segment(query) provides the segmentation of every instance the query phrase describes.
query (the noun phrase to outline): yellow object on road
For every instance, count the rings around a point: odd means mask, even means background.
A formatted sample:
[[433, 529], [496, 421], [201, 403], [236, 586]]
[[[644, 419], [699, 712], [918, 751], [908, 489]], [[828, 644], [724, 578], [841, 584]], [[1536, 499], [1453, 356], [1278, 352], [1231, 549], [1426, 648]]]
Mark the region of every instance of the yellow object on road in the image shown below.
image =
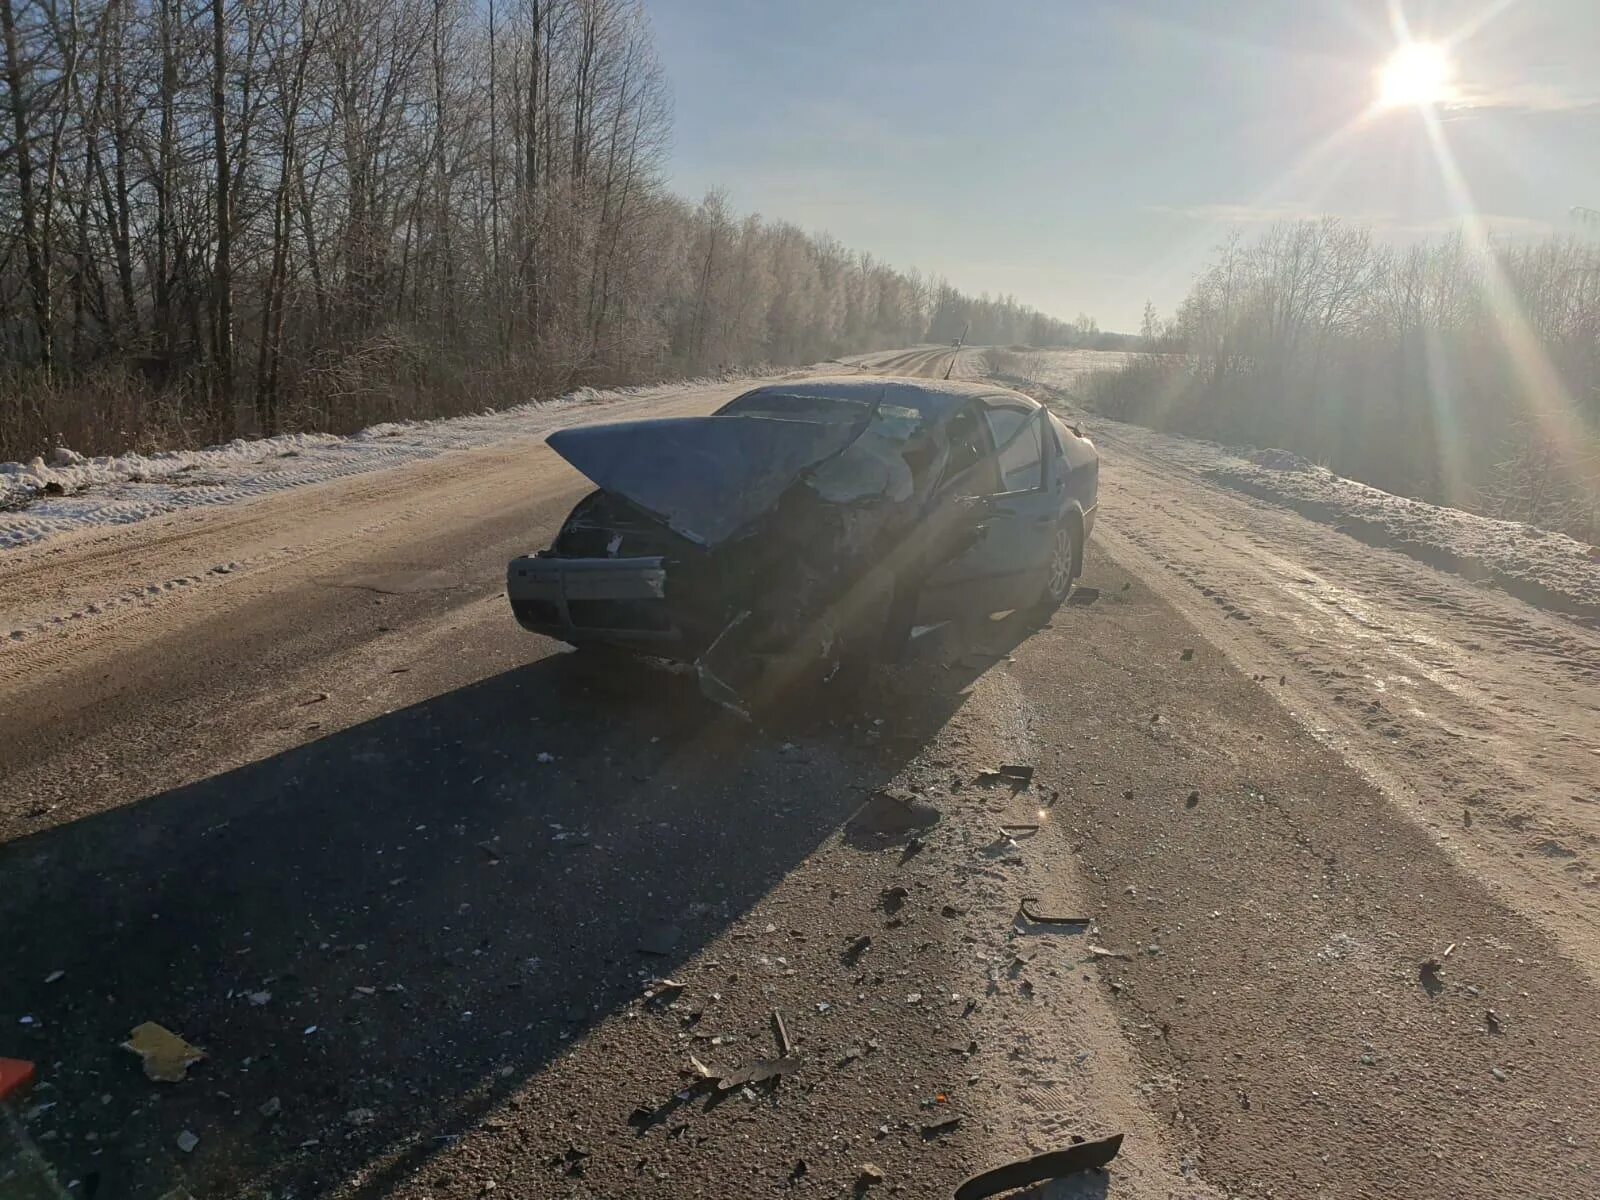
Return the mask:
[[123, 1047], [139, 1055], [143, 1060], [144, 1072], [152, 1081], [174, 1083], [183, 1082], [189, 1067], [205, 1058], [204, 1052], [157, 1023], [146, 1021], [132, 1030], [129, 1040], [123, 1043]]

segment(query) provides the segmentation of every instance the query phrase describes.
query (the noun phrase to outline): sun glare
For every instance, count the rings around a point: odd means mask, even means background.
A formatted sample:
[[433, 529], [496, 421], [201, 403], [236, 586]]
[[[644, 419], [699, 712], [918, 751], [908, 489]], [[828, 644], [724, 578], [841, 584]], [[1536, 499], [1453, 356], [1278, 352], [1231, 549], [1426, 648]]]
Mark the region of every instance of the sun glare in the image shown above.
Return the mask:
[[1401, 46], [1379, 72], [1378, 85], [1378, 106], [1386, 108], [1431, 106], [1450, 100], [1454, 94], [1454, 69], [1443, 47], [1432, 43], [1411, 42]]

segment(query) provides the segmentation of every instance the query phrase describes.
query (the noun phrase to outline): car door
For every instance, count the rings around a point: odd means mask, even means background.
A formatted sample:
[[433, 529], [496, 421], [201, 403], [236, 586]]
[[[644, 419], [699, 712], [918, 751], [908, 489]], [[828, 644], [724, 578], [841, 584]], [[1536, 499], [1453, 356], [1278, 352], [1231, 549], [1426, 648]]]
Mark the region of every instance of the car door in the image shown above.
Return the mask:
[[983, 509], [976, 536], [964, 550], [931, 571], [919, 600], [917, 624], [931, 624], [968, 615], [980, 615], [1027, 606], [1040, 593], [1061, 505], [1060, 493], [1046, 488], [1047, 452], [1056, 448], [1043, 425], [1043, 411], [998, 397], [980, 402], [973, 416], [983, 435], [983, 457], [947, 482], [944, 503], [959, 503], [964, 496], [978, 497]]

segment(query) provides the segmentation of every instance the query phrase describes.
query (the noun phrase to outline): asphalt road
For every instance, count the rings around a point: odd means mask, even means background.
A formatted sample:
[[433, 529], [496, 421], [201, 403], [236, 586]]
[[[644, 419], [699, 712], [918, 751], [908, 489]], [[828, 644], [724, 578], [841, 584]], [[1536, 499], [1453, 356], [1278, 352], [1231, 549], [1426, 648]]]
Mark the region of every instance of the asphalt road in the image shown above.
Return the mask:
[[[1105, 443], [1105, 504], [1078, 598], [1047, 618], [998, 620], [946, 656], [880, 674], [860, 702], [747, 727], [701, 701], [690, 679], [664, 670], [612, 671], [516, 629], [499, 593], [505, 560], [546, 541], [586, 484], [533, 439], [0, 555], [5, 626], [31, 631], [0, 650], [0, 1053], [41, 1064], [23, 1127], [72, 1196], [413, 1196], [946, 1195], [967, 1172], [1083, 1137], [1127, 1135], [1110, 1173], [1040, 1194], [1094, 1196], [1600, 1196], [1594, 880], [1594, 634], [1194, 480]], [[150, 1083], [120, 1042], [150, 1019], [207, 1051], [182, 1084]], [[690, 1055], [721, 1073], [778, 1054], [771, 1013], [781, 1011], [797, 1062], [783, 1080], [709, 1093], [693, 1083]], [[657, 402], [625, 401], [565, 420], [706, 411], [739, 390], [732, 384]], [[951, 353], [930, 347], [864, 359], [865, 369], [943, 375]], [[1406, 689], [1392, 656], [1429, 647], [1450, 662]], [[1313, 621], [1289, 580], [1314, 578], [1336, 599]], [[1035, 912], [1092, 918], [1066, 927], [1017, 918], [1025, 896]], [[983, 774], [1007, 762], [1035, 768], [1025, 787]], [[939, 819], [913, 830], [886, 790]], [[981, 372], [982, 351], [964, 350], [952, 373]], [[648, 1001], [652, 977], [683, 986]]]

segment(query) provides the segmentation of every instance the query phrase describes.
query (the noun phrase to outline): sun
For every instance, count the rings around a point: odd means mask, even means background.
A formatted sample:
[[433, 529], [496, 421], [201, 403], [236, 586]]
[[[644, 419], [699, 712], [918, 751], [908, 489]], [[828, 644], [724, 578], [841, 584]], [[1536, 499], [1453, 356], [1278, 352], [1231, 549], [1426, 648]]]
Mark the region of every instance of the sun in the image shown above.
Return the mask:
[[1454, 67], [1444, 48], [1438, 44], [1425, 42], [1408, 42], [1400, 47], [1378, 73], [1378, 107], [1385, 108], [1434, 106], [1454, 98]]

